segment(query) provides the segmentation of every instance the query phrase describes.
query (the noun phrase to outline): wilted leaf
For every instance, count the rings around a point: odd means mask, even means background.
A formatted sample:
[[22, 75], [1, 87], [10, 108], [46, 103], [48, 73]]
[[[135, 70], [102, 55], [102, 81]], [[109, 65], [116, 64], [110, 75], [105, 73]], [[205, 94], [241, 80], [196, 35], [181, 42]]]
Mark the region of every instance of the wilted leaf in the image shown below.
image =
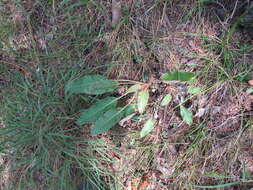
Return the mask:
[[153, 129], [155, 124], [155, 120], [151, 119], [149, 119], [145, 124], [140, 133], [140, 137], [142, 138], [149, 134]]
[[191, 94], [199, 94], [201, 92], [201, 88], [193, 86], [188, 86], [188, 93]]
[[163, 98], [163, 99], [161, 103], [161, 106], [165, 106], [169, 104], [171, 102], [172, 98], [173, 97], [169, 94], [167, 95]]
[[127, 92], [127, 94], [130, 93], [134, 93], [139, 92], [137, 91], [141, 89], [141, 85], [140, 84], [136, 84], [132, 86], [127, 90], [126, 94]]
[[65, 88], [66, 90], [67, 91], [76, 94], [80, 93], [84, 93], [94, 95], [98, 95], [109, 92], [113, 92], [117, 87], [117, 82], [112, 80], [107, 80], [104, 76], [100, 75], [92, 75], [88, 76], [85, 76], [71, 82], [67, 84]]
[[171, 72], [163, 74], [161, 78], [164, 80], [169, 81], [180, 81], [185, 82], [190, 81], [194, 78], [195, 74], [196, 73], [190, 72], [186, 72], [174, 71], [176, 72]]
[[82, 111], [81, 114], [80, 119], [78, 119], [76, 123], [79, 125], [82, 125], [88, 123], [94, 122], [105, 112], [111, 109], [111, 108], [115, 108], [117, 104], [116, 98], [114, 97], [108, 97], [100, 100], [89, 108]]
[[138, 110], [141, 115], [143, 112], [144, 112], [147, 105], [148, 104], [149, 94], [148, 90], [142, 90], [144, 91], [140, 91], [138, 95], [137, 104]]
[[182, 117], [183, 121], [187, 123], [188, 125], [192, 125], [193, 123], [192, 112], [188, 110], [188, 109], [181, 105], [180, 108], [180, 114]]

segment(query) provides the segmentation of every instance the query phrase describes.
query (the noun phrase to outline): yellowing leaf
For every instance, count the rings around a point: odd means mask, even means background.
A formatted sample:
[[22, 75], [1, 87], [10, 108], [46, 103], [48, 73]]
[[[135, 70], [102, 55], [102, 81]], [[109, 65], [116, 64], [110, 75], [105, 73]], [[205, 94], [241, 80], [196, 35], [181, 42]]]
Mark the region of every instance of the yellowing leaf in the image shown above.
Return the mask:
[[163, 99], [161, 103], [161, 106], [165, 106], [169, 104], [171, 102], [172, 98], [173, 97], [169, 94], [167, 95], [163, 98]]
[[191, 94], [199, 94], [201, 92], [201, 88], [194, 86], [188, 86], [187, 90], [188, 88], [188, 93]]
[[140, 114], [144, 113], [146, 107], [148, 103], [149, 95], [149, 94], [148, 90], [142, 90], [144, 91], [140, 91], [138, 95], [137, 104], [138, 110]]
[[141, 89], [141, 85], [140, 84], [136, 84], [132, 86], [127, 90], [126, 94], [127, 92], [127, 94], [130, 93], [135, 93], [139, 90]]
[[155, 120], [151, 119], [149, 119], [145, 124], [140, 133], [140, 137], [142, 138], [149, 134], [153, 129], [155, 124]]
[[180, 114], [184, 122], [185, 122], [189, 125], [192, 125], [193, 123], [192, 112], [188, 110], [188, 109], [181, 105], [180, 108]]

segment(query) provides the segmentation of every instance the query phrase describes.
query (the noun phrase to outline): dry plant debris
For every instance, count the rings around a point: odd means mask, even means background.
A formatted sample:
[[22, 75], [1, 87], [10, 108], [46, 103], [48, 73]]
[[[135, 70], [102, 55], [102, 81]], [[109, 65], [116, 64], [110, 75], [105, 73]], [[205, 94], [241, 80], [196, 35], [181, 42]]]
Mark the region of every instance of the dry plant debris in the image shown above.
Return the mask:
[[[88, 134], [90, 125], [83, 126], [82, 133], [84, 139], [101, 139], [106, 145], [116, 148], [104, 151], [113, 159], [112, 163], [102, 162], [104, 166], [110, 171], [121, 185], [119, 189], [130, 190], [198, 189], [194, 185], [206, 187], [216, 187], [222, 189], [252, 189], [253, 165], [252, 145], [253, 141], [253, 95], [246, 93], [247, 88], [253, 85], [253, 52], [251, 36], [245, 33], [245, 27], [231, 32], [234, 22], [232, 18], [236, 16], [238, 12], [233, 12], [243, 1], [221, 1], [206, 3], [195, 0], [181, 1], [177, 0], [169, 1], [138, 0], [124, 1], [119, 0], [105, 1], [95, 0], [81, 6], [77, 5], [72, 7], [70, 1], [65, 4], [52, 0], [48, 10], [37, 1], [20, 1], [22, 9], [13, 2], [4, 1], [5, 10], [8, 14], [8, 21], [14, 23], [14, 34], [8, 37], [5, 49], [10, 46], [14, 51], [1, 51], [1, 65], [9, 65], [8, 71], [21, 70], [26, 78], [30, 73], [44, 65], [53, 65], [58, 68], [74, 63], [79, 66], [87, 65], [90, 70], [105, 74], [111, 79], [122, 79], [132, 81], [151, 81], [149, 89], [149, 102], [145, 102], [145, 113], [143, 107], [139, 106], [139, 111], [143, 113], [144, 117], [138, 121], [136, 113], [121, 120], [119, 127], [108, 133], [92, 137]], [[197, 72], [197, 80], [190, 84], [182, 82], [175, 82], [163, 83], [160, 78], [162, 74], [174, 71]], [[146, 120], [152, 117], [156, 119], [156, 124], [150, 134], [141, 139], [139, 133]], [[180, 104], [188, 108], [193, 115], [192, 126], [185, 123], [180, 115]], [[1, 176], [1, 188], [5, 188], [8, 180], [15, 180], [15, 173]], [[11, 80], [1, 72], [0, 85], [8, 86]], [[43, 183], [43, 176], [37, 171], [34, 175], [36, 183]], [[188, 90], [190, 85], [201, 89], [197, 94], [190, 94]], [[161, 107], [161, 102], [166, 95], [171, 95], [171, 101]], [[243, 77], [245, 73], [251, 75], [250, 79], [237, 80], [238, 75]], [[120, 96], [126, 92], [127, 88], [122, 86], [116, 94]], [[83, 38], [90, 38], [92, 42], [87, 47]], [[5, 158], [0, 157], [0, 166], [7, 164]], [[221, 9], [228, 10], [221, 18]], [[25, 168], [21, 168], [17, 173], [25, 172]], [[235, 181], [237, 184], [221, 186]], [[124, 102], [130, 102], [130, 98], [126, 97]], [[107, 62], [110, 69], [104, 69]], [[65, 14], [64, 10], [72, 10]], [[104, 176], [105, 182], [108, 176]], [[249, 31], [253, 32], [251, 27]]]

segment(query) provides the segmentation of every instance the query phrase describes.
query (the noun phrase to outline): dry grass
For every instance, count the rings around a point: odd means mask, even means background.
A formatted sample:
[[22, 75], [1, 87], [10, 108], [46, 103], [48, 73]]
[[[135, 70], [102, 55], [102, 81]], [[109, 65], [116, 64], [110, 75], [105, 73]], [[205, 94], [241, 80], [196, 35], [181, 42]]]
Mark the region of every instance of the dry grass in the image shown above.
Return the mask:
[[[253, 163], [252, 147], [253, 107], [253, 97], [245, 91], [250, 87], [246, 82], [253, 77], [253, 63], [252, 59], [253, 49], [252, 40], [240, 29], [233, 30], [234, 23], [229, 21], [222, 21], [213, 16], [218, 5], [195, 0], [182, 1], [150, 0], [141, 0], [121, 1], [121, 19], [115, 28], [111, 27], [111, 1], [87, 1], [87, 4], [79, 5], [79, 1], [52, 1], [46, 3], [44, 1], [4, 2], [3, 10], [6, 14], [2, 18], [4, 24], [10, 24], [9, 32], [0, 33], [4, 43], [0, 71], [4, 77], [0, 76], [0, 86], [3, 79], [5, 87], [12, 81], [13, 72], [21, 71], [23, 76], [29, 78], [36, 70], [40, 69], [47, 72], [50, 65], [61, 70], [73, 68], [87, 69], [89, 73], [102, 73], [113, 79], [125, 79], [139, 81], [148, 81], [153, 78], [150, 102], [147, 112], [146, 117], [155, 116], [157, 124], [152, 134], [143, 139], [139, 139], [139, 132], [145, 119], [141, 121], [130, 121], [123, 127], [124, 135], [119, 135], [117, 130], [114, 135], [109, 133], [98, 137], [105, 142], [108, 147], [116, 148], [100, 150], [113, 159], [113, 163], [102, 161], [102, 165], [112, 174], [119, 185], [107, 186], [111, 189], [139, 190], [144, 189], [156, 190], [173, 189], [252, 189]], [[187, 93], [188, 84], [180, 83], [161, 84], [160, 74], [177, 70], [197, 72], [197, 81], [191, 84], [201, 88], [202, 92], [192, 96]], [[194, 114], [194, 125], [189, 126], [183, 122], [179, 114], [178, 106], [182, 98], [186, 99], [185, 104]], [[172, 102], [164, 109], [159, 106], [161, 99], [167, 94], [171, 94], [173, 98]], [[9, 178], [3, 176], [2, 183], [8, 183]], [[112, 179], [104, 176], [105, 181], [110, 184]], [[24, 169], [20, 168], [20, 174], [28, 172]], [[228, 12], [228, 19], [234, 13]], [[235, 6], [235, 1], [229, 4]]]

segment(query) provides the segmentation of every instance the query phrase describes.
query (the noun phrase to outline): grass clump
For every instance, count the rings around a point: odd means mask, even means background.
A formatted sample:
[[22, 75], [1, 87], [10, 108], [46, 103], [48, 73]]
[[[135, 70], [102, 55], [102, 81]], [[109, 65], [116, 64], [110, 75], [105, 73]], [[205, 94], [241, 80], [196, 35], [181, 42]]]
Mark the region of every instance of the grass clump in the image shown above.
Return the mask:
[[104, 151], [109, 149], [102, 140], [91, 139], [86, 133], [84, 128], [76, 126], [74, 122], [75, 114], [80, 106], [88, 103], [80, 98], [64, 98], [64, 84], [72, 77], [75, 72], [69, 71], [63, 74], [50, 70], [44, 74], [39, 71], [33, 76], [33, 80], [18, 77], [11, 90], [6, 93], [3, 100], [4, 111], [3, 116], [4, 127], [0, 128], [1, 140], [1, 148], [8, 160], [7, 161], [12, 180], [6, 181], [5, 189], [75, 189], [79, 186], [89, 185], [89, 189], [105, 189], [106, 179], [102, 176], [106, 176], [110, 180], [110, 173], [104, 170], [103, 162], [110, 163], [113, 159]]

